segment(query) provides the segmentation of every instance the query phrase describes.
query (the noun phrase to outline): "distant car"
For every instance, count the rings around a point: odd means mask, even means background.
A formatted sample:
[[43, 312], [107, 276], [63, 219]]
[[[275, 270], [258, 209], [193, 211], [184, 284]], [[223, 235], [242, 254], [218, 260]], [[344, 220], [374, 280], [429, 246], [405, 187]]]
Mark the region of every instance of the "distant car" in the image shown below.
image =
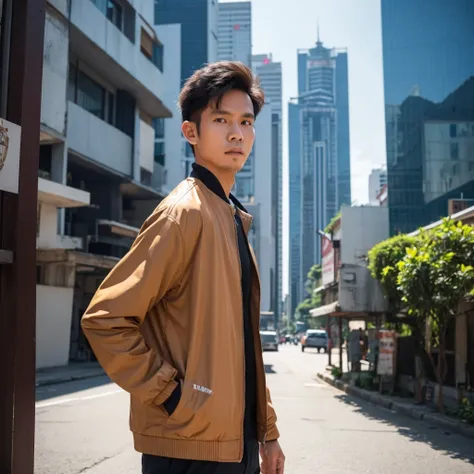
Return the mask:
[[328, 333], [324, 330], [308, 330], [301, 340], [301, 350], [304, 352], [306, 348], [316, 348], [320, 353], [321, 349], [326, 353], [328, 349]]
[[260, 335], [262, 346], [263, 351], [278, 351], [279, 346], [278, 345], [278, 336], [276, 332], [277, 331], [260, 331]]

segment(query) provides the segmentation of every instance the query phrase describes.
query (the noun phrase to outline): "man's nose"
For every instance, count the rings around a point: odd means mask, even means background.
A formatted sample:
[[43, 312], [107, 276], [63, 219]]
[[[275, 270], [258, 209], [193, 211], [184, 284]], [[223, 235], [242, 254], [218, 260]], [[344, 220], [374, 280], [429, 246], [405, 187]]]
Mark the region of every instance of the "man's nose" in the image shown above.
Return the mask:
[[243, 134], [240, 125], [236, 124], [235, 124], [231, 126], [229, 133], [229, 140], [232, 141], [236, 140], [241, 141], [243, 140]]

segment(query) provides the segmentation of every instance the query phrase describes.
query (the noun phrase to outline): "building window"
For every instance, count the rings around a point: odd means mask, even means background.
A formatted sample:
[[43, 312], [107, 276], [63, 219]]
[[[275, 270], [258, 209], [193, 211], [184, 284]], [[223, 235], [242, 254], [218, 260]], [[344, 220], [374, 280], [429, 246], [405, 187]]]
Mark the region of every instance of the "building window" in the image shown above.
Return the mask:
[[77, 100], [77, 104], [94, 115], [104, 120], [105, 116], [105, 89], [92, 79], [81, 71], [78, 71], [77, 80], [77, 90], [76, 94]]
[[141, 28], [141, 52], [161, 71], [163, 71], [163, 45], [155, 41], [149, 33], [143, 28]]
[[163, 166], [165, 165], [165, 152], [164, 143], [162, 142], [155, 142], [154, 153], [154, 159], [155, 163], [157, 163]]
[[107, 92], [107, 99], [106, 103], [107, 111], [107, 122], [112, 125], [115, 125], [115, 112], [116, 103], [115, 96], [112, 92], [108, 91]]
[[106, 89], [83, 72], [75, 65], [71, 63], [69, 69], [69, 74], [67, 94], [68, 99], [94, 115], [112, 125], [115, 125], [116, 109], [116, 98], [114, 93]]
[[123, 31], [123, 10], [121, 5], [115, 0], [107, 0], [107, 9], [106, 16], [119, 30]]
[[122, 5], [116, 0], [91, 0], [94, 4], [107, 18], [110, 21], [121, 31], [123, 31], [123, 18], [124, 18]]
[[450, 124], [450, 137], [452, 138], [456, 138], [457, 136], [457, 124]]
[[164, 49], [162, 44], [154, 42], [153, 45], [153, 55], [152, 60], [153, 64], [155, 64], [158, 69], [163, 72], [164, 68], [163, 60], [164, 58]]
[[459, 144], [456, 142], [450, 144], [450, 152], [451, 160], [455, 161], [459, 160]]
[[155, 131], [155, 138], [159, 139], [163, 139], [165, 136], [165, 123], [164, 118], [154, 118], [153, 121], [153, 127]]

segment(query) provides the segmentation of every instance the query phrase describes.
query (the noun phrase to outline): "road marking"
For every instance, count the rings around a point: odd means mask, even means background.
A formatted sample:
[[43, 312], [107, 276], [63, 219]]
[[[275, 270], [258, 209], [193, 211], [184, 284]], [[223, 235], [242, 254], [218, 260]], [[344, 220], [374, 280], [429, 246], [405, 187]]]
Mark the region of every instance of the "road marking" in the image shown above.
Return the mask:
[[117, 389], [115, 390], [87, 396], [63, 399], [49, 402], [40, 402], [35, 404], [36, 409], [68, 403], [86, 400], [90, 400], [104, 397], [124, 392], [122, 389]]

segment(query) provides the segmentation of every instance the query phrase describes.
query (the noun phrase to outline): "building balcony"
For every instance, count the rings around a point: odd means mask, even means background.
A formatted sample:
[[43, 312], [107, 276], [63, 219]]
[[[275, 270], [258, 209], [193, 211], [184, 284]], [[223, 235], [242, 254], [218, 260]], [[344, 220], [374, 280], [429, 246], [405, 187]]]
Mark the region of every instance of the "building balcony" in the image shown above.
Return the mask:
[[106, 167], [125, 176], [133, 176], [133, 147], [132, 138], [106, 122], [70, 101], [68, 105], [68, 127], [67, 132], [69, 149]]
[[63, 208], [70, 208], [86, 206], [90, 205], [90, 193], [42, 178], [38, 178], [38, 203], [37, 226], [37, 248], [42, 249], [83, 249], [83, 241], [81, 238], [61, 235], [57, 235], [58, 225], [58, 209]]
[[42, 178], [38, 178], [38, 204], [50, 205], [56, 208], [68, 208], [86, 206], [90, 204], [90, 195], [88, 192]]
[[[164, 76], [161, 70], [142, 53], [140, 46], [140, 38], [136, 12], [132, 11], [128, 14], [129, 21], [125, 21], [125, 28], [127, 35], [117, 27], [90, 0], [72, 1], [71, 10], [71, 26], [70, 35], [71, 49], [78, 57], [82, 59], [95, 71], [118, 88], [126, 90], [137, 99], [139, 107], [152, 117], [171, 117], [171, 112], [162, 101], [164, 86]], [[135, 42], [131, 41], [129, 37], [135, 38]]]

